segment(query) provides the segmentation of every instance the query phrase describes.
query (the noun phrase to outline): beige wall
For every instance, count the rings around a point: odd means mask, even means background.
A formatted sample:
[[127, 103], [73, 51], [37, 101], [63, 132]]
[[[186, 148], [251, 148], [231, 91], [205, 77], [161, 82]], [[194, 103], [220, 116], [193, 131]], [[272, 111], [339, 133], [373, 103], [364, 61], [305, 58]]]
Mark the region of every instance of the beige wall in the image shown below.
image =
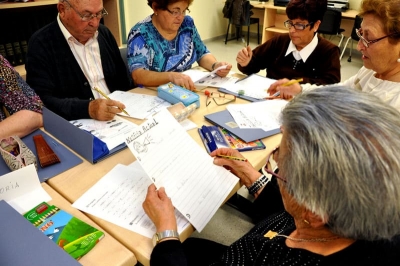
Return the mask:
[[352, 9], [358, 10], [360, 6], [361, 2], [361, 0], [349, 0], [349, 5], [351, 10]]
[[[191, 11], [190, 15], [194, 20], [197, 28], [202, 39], [205, 40], [221, 36], [225, 36], [227, 25], [227, 19], [223, 17], [222, 10], [224, 2], [223, 0], [195, 0], [189, 8]], [[128, 34], [133, 25], [152, 13], [151, 9], [147, 4], [147, 0], [124, 0], [125, 12], [125, 27]], [[358, 9], [362, 0], [349, 0], [350, 9]], [[251, 32], [257, 32], [255, 25], [252, 25]]]
[[[223, 2], [220, 0], [195, 0], [189, 8], [191, 11], [190, 15], [194, 20], [197, 28], [202, 39], [205, 40], [213, 38], [218, 36], [225, 35], [227, 24], [227, 19], [223, 18], [222, 10], [223, 6]], [[134, 24], [153, 13], [151, 9], [147, 4], [147, 0], [124, 0], [126, 29], [127, 35]]]

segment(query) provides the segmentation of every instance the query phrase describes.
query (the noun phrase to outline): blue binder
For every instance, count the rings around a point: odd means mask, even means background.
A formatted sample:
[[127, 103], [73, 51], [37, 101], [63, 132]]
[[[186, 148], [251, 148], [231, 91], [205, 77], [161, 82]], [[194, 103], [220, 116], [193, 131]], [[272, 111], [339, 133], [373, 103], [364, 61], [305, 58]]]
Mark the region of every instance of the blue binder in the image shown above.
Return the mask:
[[[36, 148], [33, 140], [33, 136], [41, 134], [50, 147], [59, 158], [61, 162], [42, 168], [38, 161], [38, 168], [37, 172], [40, 182], [43, 182], [83, 162], [83, 160], [76, 155], [63, 145], [47, 134], [39, 129], [21, 139], [36, 156], [37, 156]], [[10, 172], [9, 168], [0, 156], [0, 175], [6, 174]]]
[[69, 147], [93, 164], [98, 162], [110, 156], [115, 153], [127, 148], [126, 144], [124, 143], [105, 153], [100, 157], [96, 156], [96, 152], [99, 147], [94, 145], [100, 140], [88, 132], [80, 129], [72, 124], [68, 121], [44, 107], [43, 112], [44, 128], [55, 137]]
[[206, 115], [205, 114], [205, 119], [211, 123], [219, 126], [223, 128], [232, 133], [246, 142], [249, 142], [264, 138], [273, 135], [280, 133], [280, 128], [275, 129], [267, 131], [257, 128], [240, 128], [236, 123], [234, 119], [228, 110], [222, 111]]
[[59, 266], [77, 266], [81, 264], [74, 259], [45, 235], [37, 228], [35, 227], [20, 214], [4, 201], [0, 201], [0, 227], [2, 231], [2, 234], [0, 238], [0, 248], [1, 252], [0, 261], [0, 265], [9, 265], [50, 266], [56, 265]]

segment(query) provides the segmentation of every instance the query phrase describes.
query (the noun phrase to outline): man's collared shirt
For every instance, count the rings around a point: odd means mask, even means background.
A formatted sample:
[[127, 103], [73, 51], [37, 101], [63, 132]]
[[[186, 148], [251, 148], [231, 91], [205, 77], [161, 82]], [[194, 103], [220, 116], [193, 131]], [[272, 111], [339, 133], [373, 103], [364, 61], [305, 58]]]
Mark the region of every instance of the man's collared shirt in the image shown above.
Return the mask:
[[[96, 87], [108, 95], [110, 92], [106, 84], [102, 67], [100, 52], [100, 49], [97, 37], [98, 37], [98, 31], [96, 31], [95, 35], [91, 38], [84, 44], [81, 43], [74, 37], [71, 34], [65, 27], [61, 21], [58, 14], [57, 18], [58, 24], [64, 36], [68, 43], [73, 54], [89, 83], [91, 88]], [[92, 92], [95, 99], [103, 97], [97, 92], [92, 89]]]

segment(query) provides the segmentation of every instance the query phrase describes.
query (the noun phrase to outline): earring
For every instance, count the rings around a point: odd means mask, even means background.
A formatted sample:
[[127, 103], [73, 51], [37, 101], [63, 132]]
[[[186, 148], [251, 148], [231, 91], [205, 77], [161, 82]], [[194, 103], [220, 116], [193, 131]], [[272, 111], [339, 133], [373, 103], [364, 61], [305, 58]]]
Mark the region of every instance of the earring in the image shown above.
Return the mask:
[[304, 219], [304, 221], [306, 224], [310, 224], [310, 222], [309, 221]]
[[158, 16], [158, 13], [155, 13], [156, 16]]
[[400, 63], [400, 58], [399, 59], [398, 57], [397, 62]]

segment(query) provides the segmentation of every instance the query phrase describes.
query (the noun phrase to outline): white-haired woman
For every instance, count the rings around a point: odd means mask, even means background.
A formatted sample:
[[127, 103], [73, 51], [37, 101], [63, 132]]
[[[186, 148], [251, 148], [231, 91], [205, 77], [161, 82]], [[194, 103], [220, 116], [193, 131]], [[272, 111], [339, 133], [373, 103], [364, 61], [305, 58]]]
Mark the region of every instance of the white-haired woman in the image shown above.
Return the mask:
[[[262, 184], [271, 178], [277, 181], [285, 208], [263, 220], [245, 235], [228, 247], [208, 240], [191, 238], [182, 243], [175, 237], [164, 238], [154, 249], [151, 258], [151, 265], [386, 265], [398, 265], [400, 258], [400, 163], [400, 113], [371, 94], [343, 87], [328, 87], [303, 93], [287, 104], [282, 113], [282, 127], [283, 135], [280, 147], [268, 157], [271, 167], [266, 169], [271, 175], [263, 176], [247, 162], [230, 160], [216, 157], [213, 163], [228, 167], [239, 177], [244, 185], [257, 196], [266, 192]], [[156, 190], [153, 184], [149, 189], [143, 207], [156, 226], [158, 232], [177, 229], [173, 206], [164, 189]], [[217, 149], [210, 156], [225, 155], [243, 157], [238, 151], [231, 149]], [[280, 169], [273, 169], [273, 158], [278, 164]]]

